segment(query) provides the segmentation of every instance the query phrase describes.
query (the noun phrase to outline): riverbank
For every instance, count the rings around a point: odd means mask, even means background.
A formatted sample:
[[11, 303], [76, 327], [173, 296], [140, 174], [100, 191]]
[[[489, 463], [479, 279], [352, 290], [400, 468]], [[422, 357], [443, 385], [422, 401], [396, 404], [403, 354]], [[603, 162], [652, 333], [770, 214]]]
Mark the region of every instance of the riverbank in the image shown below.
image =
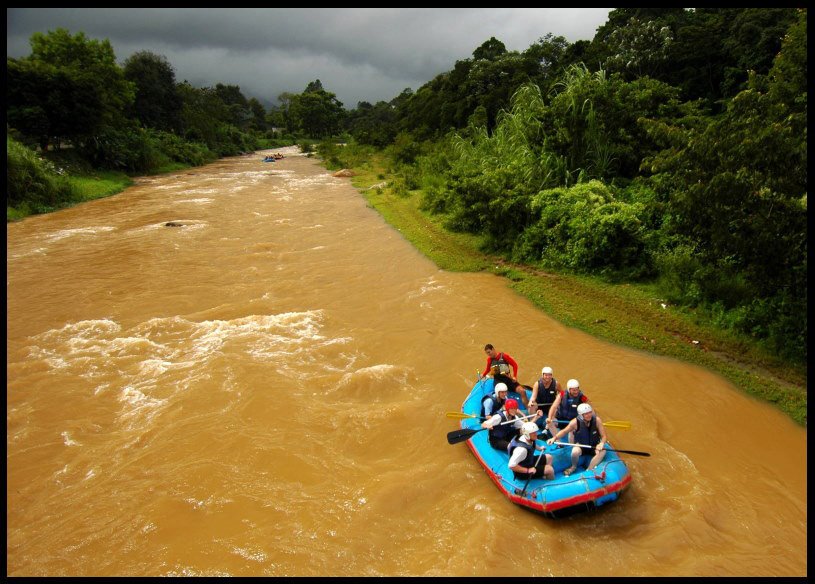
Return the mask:
[[614, 285], [595, 278], [542, 271], [528, 266], [509, 263], [501, 258], [479, 252], [479, 237], [448, 232], [439, 219], [420, 210], [421, 191], [395, 191], [382, 161], [372, 159], [352, 169], [356, 175], [350, 180], [374, 209], [420, 251], [442, 269], [453, 271], [488, 271], [507, 278], [510, 287], [560, 322], [616, 344], [696, 364], [721, 375], [740, 389], [775, 406], [803, 426], [807, 426], [807, 384], [806, 367], [783, 362], [750, 341], [713, 327], [703, 314], [669, 305], [649, 286], [628, 284]]

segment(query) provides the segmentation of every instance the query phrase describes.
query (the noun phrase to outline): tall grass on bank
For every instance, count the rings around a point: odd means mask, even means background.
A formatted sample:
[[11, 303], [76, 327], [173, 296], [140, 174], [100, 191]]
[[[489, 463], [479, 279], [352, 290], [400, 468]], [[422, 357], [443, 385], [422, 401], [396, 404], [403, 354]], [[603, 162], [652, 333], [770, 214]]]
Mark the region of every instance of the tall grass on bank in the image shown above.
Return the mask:
[[30, 214], [48, 212], [78, 202], [79, 194], [65, 172], [52, 163], [41, 158], [34, 152], [7, 135], [7, 221], [21, 218]]

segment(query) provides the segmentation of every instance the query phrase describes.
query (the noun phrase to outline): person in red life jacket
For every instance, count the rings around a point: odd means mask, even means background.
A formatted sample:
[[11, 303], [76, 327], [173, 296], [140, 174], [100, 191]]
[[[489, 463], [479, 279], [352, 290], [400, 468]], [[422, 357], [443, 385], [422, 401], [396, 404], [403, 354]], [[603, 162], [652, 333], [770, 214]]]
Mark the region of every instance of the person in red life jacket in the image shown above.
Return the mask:
[[526, 408], [528, 401], [525, 389], [517, 380], [518, 370], [518, 364], [511, 356], [505, 353], [496, 351], [492, 344], [486, 344], [484, 350], [487, 357], [486, 367], [481, 376], [482, 377], [492, 376], [495, 384], [502, 382], [508, 386], [509, 390], [517, 393]]
[[[562, 388], [558, 381], [553, 377], [553, 371], [551, 367], [545, 366], [542, 370], [542, 376], [533, 386], [528, 405], [529, 413], [536, 413], [539, 409], [553, 404], [559, 393], [562, 393]], [[552, 436], [557, 430], [557, 426], [555, 422], [547, 420], [541, 430], [548, 429]]]
[[[580, 404], [589, 402], [588, 397], [584, 395], [580, 389], [579, 381], [575, 379], [570, 379], [567, 383], [567, 390], [559, 392], [549, 410], [546, 421], [547, 428], [551, 424], [558, 424], [558, 420], [563, 421], [558, 427], [562, 426], [566, 422], [570, 421], [577, 417], [577, 409]], [[569, 442], [573, 441], [570, 433]]]
[[[481, 428], [489, 428], [488, 440], [492, 447], [502, 451], [505, 451], [513, 438], [517, 435], [522, 426], [524, 419], [520, 414], [518, 408], [518, 401], [513, 398], [506, 399], [503, 408], [481, 424]], [[504, 423], [513, 421], [515, 423]]]
[[[554, 479], [554, 469], [552, 465], [552, 456], [543, 452], [545, 448], [538, 448], [535, 443], [537, 438], [538, 426], [533, 422], [525, 422], [521, 428], [521, 437], [512, 439], [507, 449], [510, 456], [508, 465], [517, 479], [524, 480], [532, 478]], [[543, 456], [543, 460], [539, 462], [538, 458]], [[537, 450], [540, 454], [538, 456], [534, 455]]]
[[[605, 445], [607, 441], [606, 433], [601, 420], [596, 414], [590, 404], [582, 403], [577, 408], [577, 417], [569, 422], [567, 426], [559, 431], [546, 442], [550, 444], [560, 440], [565, 434], [573, 432], [575, 446], [572, 447], [571, 458], [571, 467], [564, 471], [564, 475], [569, 476], [577, 469], [580, 456], [593, 456], [586, 468], [590, 471], [605, 458]], [[591, 447], [582, 447], [578, 445], [585, 445]]]

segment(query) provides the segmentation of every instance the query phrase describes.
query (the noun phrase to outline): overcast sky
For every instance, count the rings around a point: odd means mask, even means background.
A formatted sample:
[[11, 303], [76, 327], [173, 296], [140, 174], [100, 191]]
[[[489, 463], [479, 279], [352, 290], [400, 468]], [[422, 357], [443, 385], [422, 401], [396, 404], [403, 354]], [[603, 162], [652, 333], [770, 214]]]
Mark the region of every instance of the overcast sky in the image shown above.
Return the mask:
[[334, 92], [347, 109], [354, 109], [359, 101], [375, 102], [394, 98], [408, 87], [415, 91], [438, 74], [452, 69], [456, 61], [471, 57], [474, 50], [493, 35], [510, 50], [523, 51], [548, 32], [572, 42], [592, 39], [598, 27], [606, 22], [609, 8], [444, 8], [345, 8], [192, 9], [132, 8], [8, 8], [7, 13], [7, 56], [22, 57], [30, 55], [30, 35], [65, 28], [72, 34], [84, 32], [89, 39], [109, 39], [120, 64], [133, 53], [144, 49], [164, 56], [174, 68], [177, 81], [187, 80], [195, 86], [213, 86], [217, 83], [238, 85], [245, 96], [257, 98], [265, 104], [273, 103], [281, 92], [301, 93], [309, 82], [319, 78], [327, 91]]

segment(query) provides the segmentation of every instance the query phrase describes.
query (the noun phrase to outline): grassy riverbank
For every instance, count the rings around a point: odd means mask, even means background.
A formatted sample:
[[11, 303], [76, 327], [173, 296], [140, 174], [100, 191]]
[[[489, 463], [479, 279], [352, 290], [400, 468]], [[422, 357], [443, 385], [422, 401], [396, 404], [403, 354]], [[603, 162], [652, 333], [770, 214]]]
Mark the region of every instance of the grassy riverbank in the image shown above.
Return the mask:
[[595, 278], [541, 271], [527, 266], [508, 263], [501, 258], [479, 252], [479, 239], [471, 235], [452, 233], [444, 229], [439, 219], [420, 210], [421, 191], [394, 190], [384, 162], [374, 157], [353, 168], [355, 174], [352, 183], [375, 209], [412, 244], [441, 268], [452, 271], [489, 271], [507, 278], [509, 286], [560, 322], [616, 344], [697, 364], [719, 374], [747, 393], [774, 405], [801, 425], [807, 425], [806, 367], [780, 361], [746, 338], [741, 338], [716, 328], [704, 314], [667, 305], [650, 286], [628, 284], [614, 285]]

